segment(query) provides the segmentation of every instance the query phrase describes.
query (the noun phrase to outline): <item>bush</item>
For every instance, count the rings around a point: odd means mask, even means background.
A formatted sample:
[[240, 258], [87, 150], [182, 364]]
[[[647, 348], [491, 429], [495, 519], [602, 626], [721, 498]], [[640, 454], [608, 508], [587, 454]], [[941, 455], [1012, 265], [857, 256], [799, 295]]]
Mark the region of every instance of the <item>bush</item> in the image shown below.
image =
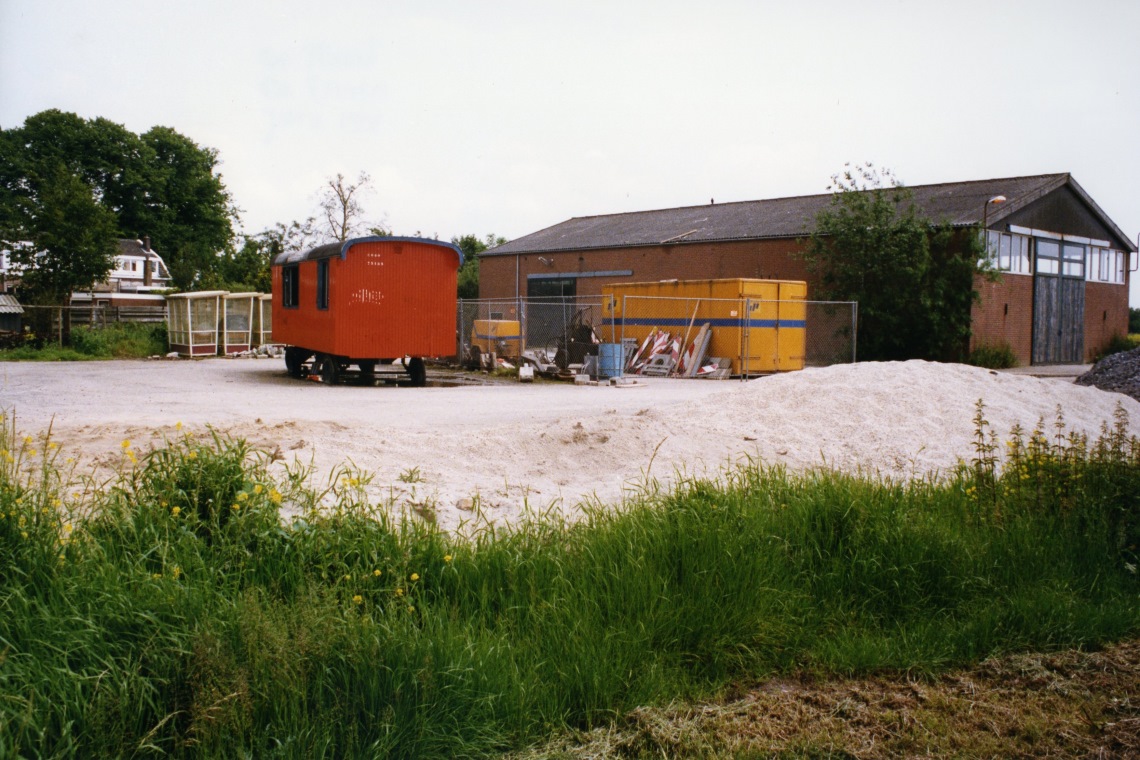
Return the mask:
[[1106, 344], [1099, 349], [1094, 355], [1094, 363], [1114, 354], [1130, 351], [1140, 345], [1137, 341], [1130, 337], [1114, 334]]
[[71, 347], [61, 347], [51, 342], [30, 340], [26, 337], [17, 345], [7, 348], [0, 348], [0, 360], [69, 361], [89, 359], [117, 359], [142, 358], [167, 352], [167, 328], [165, 323], [117, 323], [101, 327], [78, 326], [71, 331]]
[[974, 366], [992, 369], [1003, 369], [1015, 367], [1019, 364], [1016, 356], [1007, 342], [996, 345], [983, 345], [973, 349], [967, 359], [967, 363]]
[[1135, 334], [1140, 333], [1140, 308], [1129, 308], [1129, 325], [1128, 330], [1130, 334]]

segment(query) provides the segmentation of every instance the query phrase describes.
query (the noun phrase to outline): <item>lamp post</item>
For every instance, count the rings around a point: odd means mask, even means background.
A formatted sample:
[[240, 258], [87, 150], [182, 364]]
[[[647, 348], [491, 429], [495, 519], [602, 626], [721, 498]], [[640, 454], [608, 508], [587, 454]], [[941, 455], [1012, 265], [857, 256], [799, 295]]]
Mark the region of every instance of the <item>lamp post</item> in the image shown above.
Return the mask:
[[984, 205], [983, 212], [983, 231], [987, 230], [988, 222], [988, 211], [989, 205], [1003, 203], [1008, 199], [1003, 195], [997, 195], [987, 200]]
[[997, 204], [1005, 202], [1008, 199], [1003, 195], [997, 195], [988, 199], [983, 206], [983, 246], [989, 256], [988, 233], [988, 209], [991, 204]]

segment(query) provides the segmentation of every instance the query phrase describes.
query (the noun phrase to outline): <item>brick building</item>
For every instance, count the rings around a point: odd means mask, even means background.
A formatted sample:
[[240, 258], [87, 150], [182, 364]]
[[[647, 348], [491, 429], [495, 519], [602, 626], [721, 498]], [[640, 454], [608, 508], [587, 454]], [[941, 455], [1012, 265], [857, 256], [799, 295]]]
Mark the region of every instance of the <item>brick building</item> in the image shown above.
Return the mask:
[[[1022, 364], [1085, 362], [1114, 335], [1127, 333], [1129, 264], [1136, 247], [1068, 173], [909, 187], [920, 210], [933, 221], [963, 228], [984, 225], [995, 267], [1002, 272], [995, 283], [979, 278], [975, 285], [982, 298], [974, 307], [972, 346], [1009, 344]], [[810, 300], [812, 283], [801, 260], [795, 256], [814, 226], [815, 216], [830, 204], [831, 194], [797, 197], [574, 218], [486, 251], [480, 258], [480, 298], [596, 297], [604, 284], [672, 279], [758, 278], [808, 280]]]

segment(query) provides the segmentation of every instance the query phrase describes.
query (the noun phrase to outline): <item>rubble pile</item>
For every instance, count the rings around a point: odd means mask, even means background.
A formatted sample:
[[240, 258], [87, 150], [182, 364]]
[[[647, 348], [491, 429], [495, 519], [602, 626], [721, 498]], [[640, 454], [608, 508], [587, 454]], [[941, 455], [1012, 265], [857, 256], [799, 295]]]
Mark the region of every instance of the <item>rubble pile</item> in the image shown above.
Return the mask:
[[1077, 378], [1076, 384], [1095, 387], [1103, 390], [1123, 393], [1140, 401], [1140, 347], [1129, 351], [1113, 354], [1101, 360], [1089, 371]]

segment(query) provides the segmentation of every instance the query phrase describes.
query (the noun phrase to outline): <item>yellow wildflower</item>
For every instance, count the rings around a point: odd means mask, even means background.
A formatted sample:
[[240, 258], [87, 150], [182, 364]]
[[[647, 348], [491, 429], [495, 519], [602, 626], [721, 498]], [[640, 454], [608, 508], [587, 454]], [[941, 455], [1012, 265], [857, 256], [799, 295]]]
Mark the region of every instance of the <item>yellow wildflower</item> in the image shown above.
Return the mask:
[[193, 460], [197, 458], [197, 452], [198, 451], [192, 450], [187, 453], [187, 458]]
[[176, 506], [172, 508], [171, 513], [174, 517], [176, 517], [180, 515], [181, 509], [179, 506]]
[[352, 601], [357, 605], [361, 605], [363, 601], [363, 597], [361, 595], [357, 594], [352, 597]]
[[179, 431], [182, 429], [182, 422], [178, 421], [175, 426], [175, 429]]
[[403, 596], [404, 593], [404, 589], [399, 587], [395, 589], [395, 594], [398, 596]]
[[124, 439], [121, 443], [121, 448], [125, 450], [130, 448], [131, 446], [131, 441], [128, 439]]
[[418, 573], [412, 573], [410, 576], [410, 580], [413, 582], [418, 581], [420, 577]]
[[263, 486], [260, 484], [255, 484], [253, 489], [253, 493], [259, 495], [261, 494], [263, 490]]
[[375, 577], [379, 577], [382, 575], [382, 571], [379, 569], [375, 569], [377, 570], [374, 570], [373, 574]]
[[282, 503], [282, 494], [275, 489], [271, 489], [269, 493], [269, 497], [272, 502], [279, 505]]
[[452, 555], [448, 554], [449, 555], [445, 555], [443, 559], [445, 563], [450, 563], [453, 559]]
[[234, 503], [231, 507], [232, 511], [237, 511], [240, 509], [240, 505], [236, 503]]
[[182, 574], [180, 567], [175, 566], [172, 571], [173, 577], [177, 580]]
[[240, 492], [237, 496], [238, 501], [244, 501], [248, 499], [248, 493], [244, 492]]
[[350, 581], [351, 579], [351, 575], [349, 574], [345, 574], [343, 579], [346, 581]]

